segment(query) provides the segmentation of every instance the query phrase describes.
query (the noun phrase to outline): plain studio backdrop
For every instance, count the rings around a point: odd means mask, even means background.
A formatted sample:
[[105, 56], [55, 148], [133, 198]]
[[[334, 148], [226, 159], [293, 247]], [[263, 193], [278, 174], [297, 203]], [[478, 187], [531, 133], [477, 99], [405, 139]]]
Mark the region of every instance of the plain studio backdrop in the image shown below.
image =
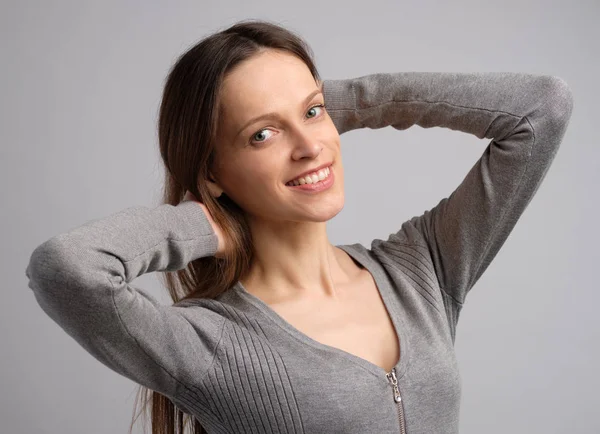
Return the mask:
[[[598, 277], [600, 153], [597, 142], [600, 46], [600, 4], [597, 0], [552, 2], [513, 0], [500, 2], [464, 1], [249, 1], [3, 1], [0, 12], [1, 79], [0, 84], [0, 187], [2, 191], [2, 274], [6, 279], [0, 313], [1, 334], [0, 377], [0, 432], [9, 434], [34, 433], [88, 434], [127, 433], [138, 385], [105, 367], [88, 354], [41, 310], [28, 286], [24, 271], [34, 247], [56, 234], [134, 205], [158, 206], [162, 179], [156, 134], [157, 113], [164, 79], [176, 57], [204, 36], [248, 17], [273, 20], [299, 33], [312, 47], [322, 79], [347, 78], [380, 72], [417, 71], [478, 72], [506, 71], [556, 75], [566, 80], [574, 94], [574, 113], [559, 151], [541, 187], [491, 265], [469, 293], [457, 327], [456, 349], [462, 380], [461, 433], [600, 433], [598, 413], [600, 317], [597, 313], [600, 296]], [[346, 197], [345, 208], [327, 225], [332, 244], [361, 242], [364, 246], [399, 229], [402, 222], [429, 209], [453, 191], [490, 142], [462, 132], [414, 126], [407, 130], [358, 130], [341, 135]], [[166, 303], [171, 303], [155, 274], [144, 275], [135, 282]], [[141, 433], [141, 422], [133, 432]]]

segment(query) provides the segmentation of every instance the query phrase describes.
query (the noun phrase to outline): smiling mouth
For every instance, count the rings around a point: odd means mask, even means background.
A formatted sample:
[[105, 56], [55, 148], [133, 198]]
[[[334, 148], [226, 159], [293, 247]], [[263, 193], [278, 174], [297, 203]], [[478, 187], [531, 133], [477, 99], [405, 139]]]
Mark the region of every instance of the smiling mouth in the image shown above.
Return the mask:
[[332, 176], [332, 165], [327, 167], [316, 172], [314, 172], [306, 176], [298, 178], [294, 180], [288, 182], [284, 185], [291, 187], [305, 185], [310, 185], [315, 184], [326, 181]]
[[[292, 191], [305, 194], [316, 194], [330, 189], [334, 185], [335, 181], [334, 171], [330, 167], [326, 168], [327, 175], [322, 179], [319, 178], [316, 182], [300, 184], [294, 185], [294, 183], [287, 183], [286, 186]], [[311, 181], [318, 177], [311, 175]], [[325, 173], [321, 172], [321, 176]]]

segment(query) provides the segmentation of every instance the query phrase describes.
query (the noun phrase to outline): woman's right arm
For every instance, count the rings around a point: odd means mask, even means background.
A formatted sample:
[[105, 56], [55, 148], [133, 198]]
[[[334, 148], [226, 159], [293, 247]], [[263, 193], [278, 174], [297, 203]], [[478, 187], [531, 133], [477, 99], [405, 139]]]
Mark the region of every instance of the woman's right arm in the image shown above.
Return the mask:
[[[93, 220], [68, 232], [57, 235], [38, 246], [33, 252], [26, 270], [30, 288], [44, 312], [96, 359], [116, 372], [140, 384], [169, 397], [174, 397], [178, 386], [200, 376], [209, 368], [221, 335], [225, 319], [211, 310], [199, 307], [189, 308], [164, 305], [142, 289], [136, 288], [130, 283], [137, 277], [148, 272], [180, 270], [195, 259], [215, 255], [219, 242], [215, 229], [203, 208], [196, 201], [185, 201], [175, 206], [166, 204], [153, 208], [139, 206], [128, 208], [104, 218]], [[187, 319], [194, 316], [194, 327]]]

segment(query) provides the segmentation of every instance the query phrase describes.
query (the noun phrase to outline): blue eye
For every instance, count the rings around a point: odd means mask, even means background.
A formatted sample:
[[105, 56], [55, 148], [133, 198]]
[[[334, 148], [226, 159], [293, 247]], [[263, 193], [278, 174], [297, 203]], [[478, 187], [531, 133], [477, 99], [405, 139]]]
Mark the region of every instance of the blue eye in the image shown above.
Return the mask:
[[[263, 129], [261, 130], [260, 130], [252, 136], [253, 138], [253, 139], [260, 135], [264, 135], [264, 132], [270, 131], [267, 129]], [[258, 142], [262, 142], [265, 140], [261, 140], [259, 139], [257, 140], [252, 140]]]
[[[320, 108], [323, 109], [325, 107], [324, 104], [320, 104], [316, 105], [310, 108], [308, 112], [307, 113], [311, 112], [312, 110], [316, 108]], [[313, 117], [315, 116], [310, 116]]]

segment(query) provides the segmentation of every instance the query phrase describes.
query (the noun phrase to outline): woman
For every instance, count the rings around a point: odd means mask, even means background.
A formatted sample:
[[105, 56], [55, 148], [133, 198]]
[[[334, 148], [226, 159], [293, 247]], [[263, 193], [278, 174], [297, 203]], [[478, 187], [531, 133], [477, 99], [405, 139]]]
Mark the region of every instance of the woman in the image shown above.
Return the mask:
[[[518, 73], [450, 73], [416, 72], [381, 73], [350, 79], [320, 81], [308, 47], [295, 34], [268, 22], [246, 20], [203, 40], [179, 58], [166, 81], [159, 119], [159, 143], [166, 170], [165, 203], [155, 208], [132, 207], [51, 238], [34, 250], [25, 274], [41, 308], [81, 345], [106, 366], [153, 391], [153, 433], [181, 425], [183, 413], [194, 416], [197, 432], [374, 433], [458, 433], [461, 386], [453, 345], [458, 317], [468, 292], [490, 264], [545, 177], [567, 127], [573, 107], [572, 95], [566, 83], [558, 77]], [[442, 127], [492, 139], [483, 154], [453, 193], [428, 211], [405, 222], [385, 240], [374, 239], [369, 249], [358, 244], [334, 246], [328, 241], [325, 223], [341, 211], [344, 203], [344, 175], [339, 134], [358, 128], [393, 127], [401, 131], [415, 125], [425, 128]], [[166, 307], [131, 282], [143, 273], [163, 271], [174, 305]], [[386, 197], [394, 197], [394, 182], [389, 183]], [[368, 176], [370, 167], [356, 176]]]

